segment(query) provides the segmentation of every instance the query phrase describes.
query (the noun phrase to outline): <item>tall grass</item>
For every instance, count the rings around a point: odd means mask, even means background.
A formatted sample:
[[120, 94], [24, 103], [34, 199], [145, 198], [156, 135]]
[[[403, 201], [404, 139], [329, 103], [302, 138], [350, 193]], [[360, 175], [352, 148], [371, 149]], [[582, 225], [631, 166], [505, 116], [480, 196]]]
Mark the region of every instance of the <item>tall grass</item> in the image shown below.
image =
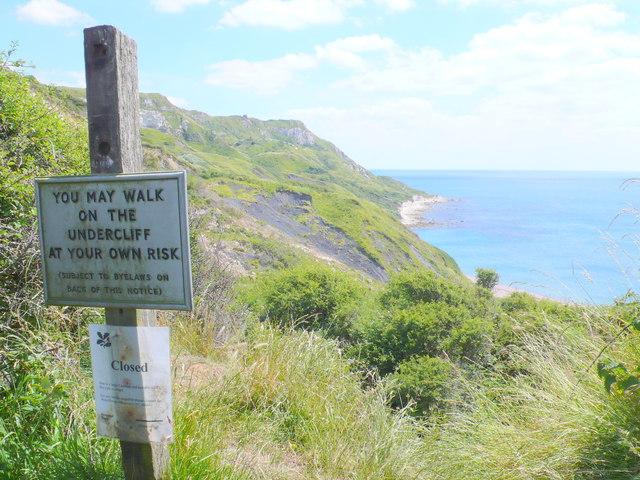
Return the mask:
[[[329, 479], [520, 480], [539, 479], [630, 480], [639, 477], [639, 399], [633, 396], [621, 397], [607, 394], [592, 366], [596, 356], [620, 331], [608, 311], [578, 309], [573, 319], [542, 316], [535, 328], [522, 329], [518, 341], [502, 353], [509, 373], [487, 372], [462, 386], [465, 402], [432, 422], [411, 419], [402, 412], [391, 412], [386, 401], [390, 385], [369, 378], [370, 389], [363, 389], [362, 377], [352, 372], [350, 361], [341, 355], [340, 344], [307, 331], [282, 332], [268, 326], [258, 326], [241, 342], [226, 350], [227, 358], [216, 357], [216, 362], [192, 359], [200, 367], [182, 377], [183, 393], [176, 393], [178, 407], [176, 439], [173, 455], [176, 478], [187, 478], [185, 472], [202, 471], [202, 478], [259, 479]], [[611, 355], [640, 359], [637, 336], [632, 334], [609, 346]]]
[[[493, 378], [488, 384], [478, 388], [469, 408], [451, 417], [447, 423], [431, 430], [425, 438], [423, 457], [431, 466], [429, 479], [502, 479], [506, 480], [545, 479], [638, 479], [639, 465], [637, 431], [640, 425], [638, 396], [624, 398], [608, 396], [593, 369], [587, 370], [608, 339], [616, 333], [616, 326], [609, 324], [606, 317], [592, 318], [589, 328], [579, 324], [561, 327], [549, 321], [541, 332], [523, 335], [522, 345], [510, 352], [511, 360], [521, 368], [522, 374], [508, 378]], [[629, 340], [613, 347], [622, 355], [639, 357], [637, 347]]]
[[[623, 396], [607, 395], [593, 368], [595, 357], [609, 344], [606, 354], [634, 365], [640, 363], [638, 332], [617, 336], [633, 309], [565, 308], [523, 309], [521, 324], [514, 320], [513, 342], [500, 353], [501, 363], [492, 367], [486, 364], [476, 376], [456, 376], [463, 402], [430, 423], [390, 410], [387, 400], [392, 385], [353, 372], [353, 362], [342, 354], [340, 343], [323, 337], [321, 332], [281, 331], [271, 326], [248, 323], [245, 311], [231, 323], [229, 310], [213, 304], [214, 299], [232, 299], [232, 281], [223, 274], [215, 287], [203, 281], [211, 272], [203, 262], [202, 287], [197, 289], [201, 302], [192, 314], [167, 314], [161, 319], [173, 326], [175, 439], [170, 448], [173, 479], [242, 480], [314, 479], [393, 480], [523, 480], [527, 479], [630, 480], [639, 478], [640, 400], [637, 393]], [[0, 479], [122, 479], [118, 441], [96, 438], [86, 324], [102, 322], [99, 311], [34, 307], [21, 319], [6, 313], [0, 337], [1, 382], [0, 391]], [[511, 315], [520, 314], [513, 301]]]
[[[270, 327], [262, 327], [253, 332], [252, 340], [234, 354], [217, 375], [204, 375], [204, 380], [189, 379], [195, 386], [185, 390], [185, 401], [175, 419], [181, 426], [177, 437], [182, 439], [174, 445], [176, 461], [182, 462], [185, 456], [192, 456], [191, 465], [207, 461], [211, 465], [232, 467], [236, 478], [275, 479], [284, 478], [317, 479], [334, 478], [367, 479], [395, 479], [420, 478], [420, 473], [426, 466], [418, 453], [421, 443], [411, 420], [403, 414], [394, 414], [386, 405], [386, 395], [383, 386], [367, 391], [362, 390], [360, 379], [351, 372], [348, 361], [341, 357], [336, 343], [304, 331], [281, 333]], [[207, 438], [206, 446], [199, 442], [193, 438]], [[193, 446], [197, 443], [197, 458], [193, 457]]]
[[[311, 331], [281, 331], [261, 324], [204, 350], [189, 351], [197, 336], [203, 334], [202, 325], [194, 325], [195, 332], [174, 336], [174, 386], [175, 440], [171, 447], [173, 479], [249, 480], [260, 479], [339, 479], [512, 480], [539, 479], [630, 480], [638, 477], [640, 417], [640, 400], [635, 395], [615, 396], [606, 393], [592, 366], [595, 357], [619, 332], [618, 317], [605, 309], [576, 310], [576, 317], [558, 319], [541, 312], [535, 327], [521, 329], [518, 340], [501, 352], [505, 369], [488, 371], [462, 386], [464, 402], [432, 423], [422, 422], [387, 407], [389, 385], [353, 372], [351, 361], [341, 353], [340, 344]], [[10, 331], [5, 325], [2, 336], [3, 386], [0, 445], [0, 479], [121, 479], [122, 475], [117, 441], [95, 437], [92, 390], [85, 325], [97, 314], [87, 310], [74, 326], [59, 319], [57, 333], [41, 328], [30, 334], [28, 329]], [[631, 332], [612, 343], [605, 354], [639, 363], [638, 334]], [[183, 331], [190, 329], [186, 318], [170, 317]]]
[[[0, 385], [0, 479], [23, 480], [52, 478], [65, 480], [69, 479], [104, 480], [121, 478], [122, 472], [113, 442], [96, 438], [93, 415], [93, 389], [86, 356], [77, 348], [78, 342], [67, 331], [29, 328], [27, 324], [21, 328], [0, 324], [0, 363], [2, 374]], [[62, 322], [53, 323], [57, 316], [52, 316], [52, 329], [63, 327]]]

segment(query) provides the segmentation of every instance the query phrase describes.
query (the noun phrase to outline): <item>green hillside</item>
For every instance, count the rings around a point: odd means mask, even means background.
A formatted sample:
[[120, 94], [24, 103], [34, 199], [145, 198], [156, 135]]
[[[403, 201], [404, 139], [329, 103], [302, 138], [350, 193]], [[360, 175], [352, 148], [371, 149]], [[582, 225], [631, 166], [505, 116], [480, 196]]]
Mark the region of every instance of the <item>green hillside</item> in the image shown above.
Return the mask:
[[[460, 279], [447, 255], [423, 245], [396, 221], [396, 204], [416, 192], [365, 172], [295, 121], [264, 122], [237, 117], [218, 119], [173, 108], [160, 96], [143, 97], [149, 112], [172, 129], [145, 129], [146, 162], [155, 169], [187, 167], [190, 171], [194, 312], [161, 311], [158, 322], [171, 328], [174, 440], [169, 447], [173, 480], [635, 480], [640, 473], [640, 298], [632, 292], [608, 306], [566, 305], [517, 293], [505, 299], [495, 299], [487, 288]], [[123, 480], [119, 442], [96, 435], [88, 324], [105, 322], [102, 309], [44, 306], [32, 178], [42, 175], [77, 175], [87, 173], [87, 139], [81, 111], [82, 99], [75, 90], [45, 87], [13, 70], [18, 66], [0, 51], [0, 241], [0, 480]]]
[[[317, 257], [343, 267], [359, 271], [377, 280], [386, 280], [391, 273], [422, 265], [450, 278], [459, 276], [458, 266], [446, 253], [422, 241], [398, 222], [398, 206], [416, 195], [429, 196], [387, 177], [379, 177], [356, 164], [331, 143], [316, 136], [299, 121], [291, 120], [262, 121], [244, 116], [213, 117], [201, 112], [179, 109], [160, 94], [141, 94], [142, 139], [148, 169], [180, 168], [188, 170], [192, 177], [190, 191], [192, 202], [216, 217], [216, 238], [234, 258], [236, 267], [246, 274], [258, 269], [291, 264], [302, 258]], [[60, 92], [71, 110], [84, 102], [84, 90], [64, 88]], [[293, 247], [282, 250], [282, 243]]]

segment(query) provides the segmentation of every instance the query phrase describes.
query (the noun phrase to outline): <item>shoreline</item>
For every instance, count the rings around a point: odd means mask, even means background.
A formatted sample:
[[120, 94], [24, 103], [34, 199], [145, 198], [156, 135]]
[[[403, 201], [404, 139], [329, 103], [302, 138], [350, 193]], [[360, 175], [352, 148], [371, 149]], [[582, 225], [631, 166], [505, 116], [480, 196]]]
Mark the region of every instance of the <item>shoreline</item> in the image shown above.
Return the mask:
[[416, 228], [423, 228], [431, 226], [434, 226], [434, 222], [427, 221], [423, 216], [423, 214], [431, 209], [434, 205], [439, 204], [446, 203], [454, 201], [438, 195], [433, 195], [428, 197], [415, 195], [411, 200], [402, 203], [399, 208], [400, 220], [402, 224], [411, 229]]
[[[400, 220], [403, 225], [410, 229], [415, 229], [437, 227], [438, 224], [425, 218], [424, 213], [432, 209], [434, 205], [455, 201], [439, 195], [433, 195], [428, 197], [415, 195], [411, 200], [402, 203], [399, 208]], [[549, 300], [562, 303], [568, 303], [552, 297], [518, 288], [505, 284], [498, 283], [491, 291], [492, 295], [497, 298], [505, 298], [513, 293], [522, 292], [527, 294], [539, 300]], [[465, 274], [468, 279], [474, 283], [477, 281], [475, 275]]]
[[[539, 300], [548, 300], [560, 303], [566, 303], [568, 302], [559, 299], [544, 295], [539, 293], [531, 292], [527, 290], [519, 288], [514, 287], [510, 285], [498, 283], [491, 291], [493, 296], [500, 299], [509, 297], [511, 294], [519, 292], [525, 293]], [[464, 275], [475, 284], [476, 282], [476, 278], [474, 275], [466, 274]]]

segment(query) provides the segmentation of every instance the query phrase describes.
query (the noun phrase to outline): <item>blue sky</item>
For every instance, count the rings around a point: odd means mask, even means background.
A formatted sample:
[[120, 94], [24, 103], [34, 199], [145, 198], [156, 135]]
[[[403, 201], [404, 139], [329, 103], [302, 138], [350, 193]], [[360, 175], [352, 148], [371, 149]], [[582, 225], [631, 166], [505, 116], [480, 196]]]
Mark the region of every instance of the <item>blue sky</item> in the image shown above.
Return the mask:
[[78, 0], [3, 0], [0, 5], [0, 50], [7, 50], [14, 39], [20, 44], [16, 55], [36, 65], [31, 72], [42, 82], [84, 87], [83, 28], [111, 23], [136, 40], [138, 44], [140, 91], [164, 93], [178, 106], [218, 115], [246, 115], [264, 120], [286, 118], [301, 119], [314, 133], [328, 140], [366, 168], [611, 170], [640, 171], [640, 2], [636, 0], [143, 0], [82, 1]]

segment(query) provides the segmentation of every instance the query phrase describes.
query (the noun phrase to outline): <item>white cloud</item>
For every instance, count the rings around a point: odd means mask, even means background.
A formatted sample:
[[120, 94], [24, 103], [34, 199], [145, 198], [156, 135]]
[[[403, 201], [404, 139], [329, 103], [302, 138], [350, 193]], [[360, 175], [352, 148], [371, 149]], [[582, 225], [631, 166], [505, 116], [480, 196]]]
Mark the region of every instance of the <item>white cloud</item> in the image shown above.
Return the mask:
[[446, 5], [456, 5], [462, 8], [479, 5], [498, 6], [509, 7], [535, 5], [560, 7], [566, 5], [584, 4], [593, 2], [593, 0], [439, 0], [439, 3]]
[[383, 37], [377, 34], [368, 35], [351, 37], [336, 40], [325, 45], [324, 48], [327, 50], [337, 50], [355, 52], [380, 51], [390, 51], [397, 47], [396, 43], [391, 39], [387, 37]]
[[227, 11], [220, 22], [225, 25], [234, 26], [242, 25], [275, 27], [290, 30], [296, 30], [305, 28], [311, 25], [330, 24], [336, 24], [344, 21], [346, 8], [355, 3], [351, 1], [329, 0], [249, 0]]
[[446, 5], [456, 5], [462, 8], [465, 8], [474, 5], [482, 4], [493, 5], [499, 5], [508, 6], [514, 5], [516, 0], [439, 0], [439, 3]]
[[351, 37], [337, 40], [315, 48], [315, 54], [290, 54], [272, 60], [252, 62], [241, 59], [237, 59], [213, 64], [207, 68], [212, 72], [206, 77], [206, 82], [213, 85], [234, 88], [244, 88], [264, 94], [273, 94], [288, 86], [296, 77], [297, 72], [319, 68], [323, 63], [346, 68], [366, 71], [368, 62], [360, 54], [386, 52], [398, 48], [393, 40], [377, 35]]
[[386, 8], [393, 12], [400, 12], [408, 10], [416, 6], [416, 2], [413, 0], [374, 0], [374, 3], [381, 5]]
[[[391, 152], [400, 159], [414, 158], [421, 152], [429, 152], [429, 158], [455, 158], [460, 168], [475, 168], [485, 160], [500, 168], [556, 168], [568, 158], [582, 161], [575, 168], [594, 169], [622, 165], [640, 154], [636, 139], [640, 133], [640, 97], [636, 94], [640, 80], [640, 35], [623, 31], [626, 16], [611, 5], [591, 4], [576, 7], [552, 15], [528, 14], [514, 22], [475, 36], [464, 53], [449, 56], [429, 47], [407, 51], [396, 45], [378, 49], [375, 56], [369, 55], [332, 86], [343, 89], [354, 99], [361, 99], [362, 104], [348, 109], [327, 108], [299, 110], [289, 114], [301, 119], [320, 136], [331, 139], [355, 159], [372, 167], [388, 165]], [[327, 50], [362, 55], [363, 50], [349, 48], [350, 42], [335, 42], [322, 47]], [[420, 168], [447, 168], [446, 164], [423, 163]], [[375, 142], [360, 142], [360, 138], [375, 138]], [[324, 55], [334, 61], [338, 55]]]
[[505, 116], [499, 111], [466, 111], [454, 113], [438, 107], [422, 97], [402, 97], [383, 99], [344, 109], [328, 107], [290, 111], [285, 113], [286, 118], [298, 118], [320, 137], [329, 139], [354, 160], [370, 168], [475, 169], [488, 167], [502, 169], [554, 170], [560, 168], [595, 170], [610, 169], [630, 169], [640, 154], [640, 147], [637, 142], [638, 124], [629, 123], [624, 127], [616, 128], [604, 117], [599, 125], [552, 117], [546, 105], [532, 105], [538, 116], [531, 116], [530, 104], [523, 109], [521, 118], [511, 116], [512, 105], [506, 105], [510, 114]]
[[305, 54], [290, 54], [279, 58], [267, 61], [251, 62], [244, 60], [234, 60], [216, 63], [207, 68], [213, 72], [206, 77], [206, 82], [212, 85], [248, 89], [265, 94], [274, 93], [285, 87], [294, 80], [296, 72], [313, 68], [318, 64], [313, 56]]
[[[330, 65], [342, 67], [348, 71], [348, 75], [334, 82], [332, 86], [364, 92], [394, 92], [398, 94], [410, 93], [440, 96], [500, 95], [516, 91], [520, 97], [530, 95], [537, 98], [541, 95], [570, 97], [589, 84], [573, 89], [566, 82], [595, 81], [591, 74], [597, 71], [599, 76], [606, 75], [624, 85], [638, 81], [634, 69], [613, 59], [640, 59], [640, 36], [617, 30], [626, 21], [626, 16], [611, 6], [594, 4], [576, 7], [554, 15], [527, 14], [510, 24], [495, 28], [474, 37], [465, 52], [447, 57], [437, 50], [426, 46], [416, 50], [405, 50], [391, 39], [376, 34], [343, 38], [315, 47], [314, 54], [301, 53], [254, 63], [243, 60], [237, 60], [215, 64], [208, 81], [213, 84], [252, 88], [257, 81], [247, 78], [264, 76], [268, 80], [263, 91], [275, 92], [292, 80], [295, 72]], [[593, 97], [600, 98], [603, 92], [593, 91]]]
[[[337, 83], [341, 87], [352, 87], [362, 91], [420, 92], [435, 95], [468, 95], [486, 90], [497, 92], [517, 89], [522, 96], [532, 89], [544, 89], [553, 96], [557, 78], [573, 77], [595, 65], [600, 68], [616, 70], [618, 66], [606, 62], [618, 58], [640, 58], [640, 37], [608, 28], [620, 25], [626, 17], [613, 8], [602, 5], [590, 5], [571, 9], [561, 14], [546, 16], [534, 14], [526, 15], [512, 24], [496, 28], [475, 36], [466, 52], [446, 58], [439, 51], [426, 47], [417, 51], [388, 50], [389, 55], [379, 59], [378, 64], [363, 72], [359, 72]], [[619, 72], [621, 84], [632, 81], [631, 72]]]
[[[230, 26], [238, 26], [242, 25], [271, 27], [289, 30], [298, 30], [314, 25], [339, 24], [347, 18], [348, 11], [353, 7], [365, 5], [367, 0], [246, 0], [245, 2], [232, 8], [226, 12], [219, 23]], [[373, 4], [378, 5], [392, 12], [400, 12], [408, 10], [416, 6], [416, 0], [372, 0]]]
[[569, 9], [561, 15], [561, 19], [571, 24], [610, 27], [621, 25], [627, 19], [627, 15], [621, 12], [615, 10], [612, 6], [603, 4], [591, 4]]
[[[490, 134], [492, 130], [477, 116], [449, 114], [438, 110], [426, 99], [419, 97], [382, 98], [359, 106], [343, 109], [323, 107], [319, 108], [292, 110], [285, 113], [287, 117], [301, 119], [313, 131], [321, 137], [330, 139], [356, 161], [370, 168], [447, 168], [444, 158], [461, 154], [470, 145], [475, 145], [481, 155], [484, 146], [496, 138]], [[471, 165], [466, 168], [478, 168]], [[465, 162], [462, 157], [458, 162]]]
[[187, 8], [193, 5], [202, 5], [207, 4], [212, 0], [151, 0], [151, 3], [156, 10], [160, 12], [169, 13], [179, 13], [183, 11]]
[[367, 62], [362, 56], [357, 54], [372, 52], [388, 52], [393, 50], [399, 48], [393, 40], [389, 38], [375, 34], [371, 35], [343, 38], [315, 48], [317, 58], [321, 61], [326, 61], [332, 64], [347, 68], [363, 70], [367, 66]]
[[[463, 53], [448, 55], [428, 46], [417, 49], [405, 49], [390, 38], [374, 35], [344, 38], [315, 47], [313, 53], [303, 53], [255, 63], [238, 60], [214, 65], [210, 83], [274, 93], [293, 82], [300, 71], [314, 69], [314, 81], [324, 78], [323, 66], [339, 66], [341, 78], [330, 85], [353, 106], [343, 109], [334, 105], [284, 112], [288, 116], [301, 119], [316, 133], [333, 141], [356, 160], [371, 167], [389, 165], [390, 155], [396, 155], [399, 163], [428, 151], [430, 158], [456, 158], [460, 168], [473, 168], [486, 161], [499, 168], [557, 168], [567, 156], [584, 162], [574, 168], [597, 169], [605, 157], [610, 164], [640, 155], [637, 138], [640, 133], [640, 97], [636, 92], [640, 79], [640, 35], [623, 31], [627, 17], [611, 5], [591, 4], [570, 8], [555, 14], [528, 14], [510, 23], [476, 35]], [[447, 168], [443, 163], [423, 163], [420, 168]], [[376, 139], [363, 143], [362, 138]]]
[[43, 25], [58, 26], [67, 26], [77, 24], [86, 24], [94, 22], [89, 15], [56, 0], [32, 0], [24, 5], [19, 5], [15, 11], [19, 20], [27, 21]]

